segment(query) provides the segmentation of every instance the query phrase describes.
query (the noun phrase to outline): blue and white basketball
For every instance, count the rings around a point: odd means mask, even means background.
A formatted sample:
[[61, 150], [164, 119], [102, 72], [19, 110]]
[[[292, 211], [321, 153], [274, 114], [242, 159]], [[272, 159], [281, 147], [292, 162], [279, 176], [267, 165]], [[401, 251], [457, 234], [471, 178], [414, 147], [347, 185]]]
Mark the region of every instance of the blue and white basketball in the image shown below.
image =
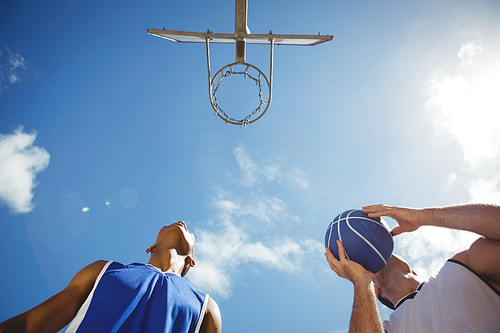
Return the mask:
[[377, 218], [371, 218], [361, 210], [356, 210], [352, 209], [344, 212], [336, 217], [329, 225], [325, 237], [325, 247], [329, 248], [337, 259], [339, 259], [338, 252], [337, 240], [341, 241], [344, 247], [347, 258], [360, 264], [366, 269], [374, 273], [380, 271], [388, 262], [392, 254], [394, 245], [392, 236], [389, 227], [383, 219]]

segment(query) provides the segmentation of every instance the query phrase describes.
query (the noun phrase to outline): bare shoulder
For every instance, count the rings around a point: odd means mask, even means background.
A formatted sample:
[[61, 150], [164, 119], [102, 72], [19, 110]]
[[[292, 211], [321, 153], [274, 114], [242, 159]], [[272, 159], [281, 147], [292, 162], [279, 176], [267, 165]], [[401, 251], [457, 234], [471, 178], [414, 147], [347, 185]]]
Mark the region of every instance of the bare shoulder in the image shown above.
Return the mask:
[[98, 260], [86, 266], [79, 271], [75, 276], [79, 275], [82, 277], [93, 277], [97, 278], [97, 277], [104, 267], [108, 262], [109, 261], [102, 260]]
[[471, 245], [469, 249], [456, 254], [453, 258], [465, 264], [470, 268], [484, 280], [490, 284], [498, 290], [500, 290], [500, 241], [484, 237], [480, 237]]
[[202, 323], [200, 330], [200, 333], [220, 333], [222, 330], [222, 324], [220, 311], [218, 306], [216, 302], [210, 297], [208, 297], [206, 311]]
[[72, 279], [68, 285], [60, 294], [67, 295], [67, 297], [72, 299], [76, 301], [77, 308], [81, 305], [85, 299], [91, 291], [97, 278], [107, 262], [103, 260], [98, 260], [86, 266], [79, 271]]
[[67, 288], [76, 287], [82, 287], [85, 289], [92, 288], [94, 283], [101, 271], [104, 267], [108, 261], [102, 260], [98, 260], [86, 266], [79, 271], [73, 278], [69, 284]]

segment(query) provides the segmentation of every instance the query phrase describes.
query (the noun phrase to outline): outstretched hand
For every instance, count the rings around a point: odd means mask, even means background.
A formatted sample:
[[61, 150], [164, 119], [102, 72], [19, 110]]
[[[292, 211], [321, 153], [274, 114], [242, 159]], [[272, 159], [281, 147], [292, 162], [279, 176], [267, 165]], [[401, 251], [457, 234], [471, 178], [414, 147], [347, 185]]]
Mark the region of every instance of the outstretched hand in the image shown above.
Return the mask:
[[372, 282], [377, 275], [367, 270], [361, 265], [353, 261], [348, 260], [345, 255], [344, 247], [341, 241], [337, 240], [338, 249], [339, 253], [339, 260], [336, 259], [329, 248], [326, 248], [326, 252], [325, 255], [328, 263], [331, 268], [338, 276], [349, 280], [355, 285], [363, 284], [367, 285]]
[[422, 210], [409, 208], [390, 206], [380, 204], [376, 205], [367, 206], [363, 207], [363, 212], [368, 214], [371, 218], [376, 217], [387, 216], [393, 218], [399, 225], [394, 228], [391, 232], [392, 236], [396, 236], [404, 232], [409, 232], [417, 230], [421, 226], [423, 221]]

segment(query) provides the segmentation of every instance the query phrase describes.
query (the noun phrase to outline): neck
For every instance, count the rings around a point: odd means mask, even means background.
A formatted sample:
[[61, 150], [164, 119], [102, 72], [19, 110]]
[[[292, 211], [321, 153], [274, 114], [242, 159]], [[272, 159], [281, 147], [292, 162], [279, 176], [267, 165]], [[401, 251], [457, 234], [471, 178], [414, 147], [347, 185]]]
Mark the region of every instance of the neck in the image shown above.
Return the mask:
[[410, 273], [400, 277], [398, 280], [397, 287], [393, 291], [388, 297], [393, 303], [394, 305], [400, 300], [407, 295], [417, 290], [418, 287], [421, 282], [416, 275]]
[[184, 257], [177, 254], [177, 251], [174, 249], [170, 249], [163, 251], [161, 249], [157, 249], [151, 254], [151, 258], [147, 263], [159, 269], [163, 272], [167, 272], [176, 274], [181, 276], [185, 263]]

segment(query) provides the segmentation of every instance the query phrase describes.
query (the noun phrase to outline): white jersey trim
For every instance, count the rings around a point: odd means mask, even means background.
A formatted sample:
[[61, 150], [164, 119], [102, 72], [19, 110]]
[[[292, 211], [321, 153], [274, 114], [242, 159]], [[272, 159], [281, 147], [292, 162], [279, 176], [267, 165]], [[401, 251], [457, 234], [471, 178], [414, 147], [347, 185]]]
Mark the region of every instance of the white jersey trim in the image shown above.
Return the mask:
[[201, 327], [201, 325], [203, 321], [207, 306], [209, 298], [209, 294], [205, 294], [205, 298], [202, 307], [194, 333], [198, 333]]
[[102, 269], [97, 278], [92, 289], [87, 298], [83, 304], [70, 324], [65, 332], [68, 333], [73, 333], [77, 330], [84, 318], [86, 314], [93, 296], [95, 290], [100, 280], [113, 260], [109, 260]]

